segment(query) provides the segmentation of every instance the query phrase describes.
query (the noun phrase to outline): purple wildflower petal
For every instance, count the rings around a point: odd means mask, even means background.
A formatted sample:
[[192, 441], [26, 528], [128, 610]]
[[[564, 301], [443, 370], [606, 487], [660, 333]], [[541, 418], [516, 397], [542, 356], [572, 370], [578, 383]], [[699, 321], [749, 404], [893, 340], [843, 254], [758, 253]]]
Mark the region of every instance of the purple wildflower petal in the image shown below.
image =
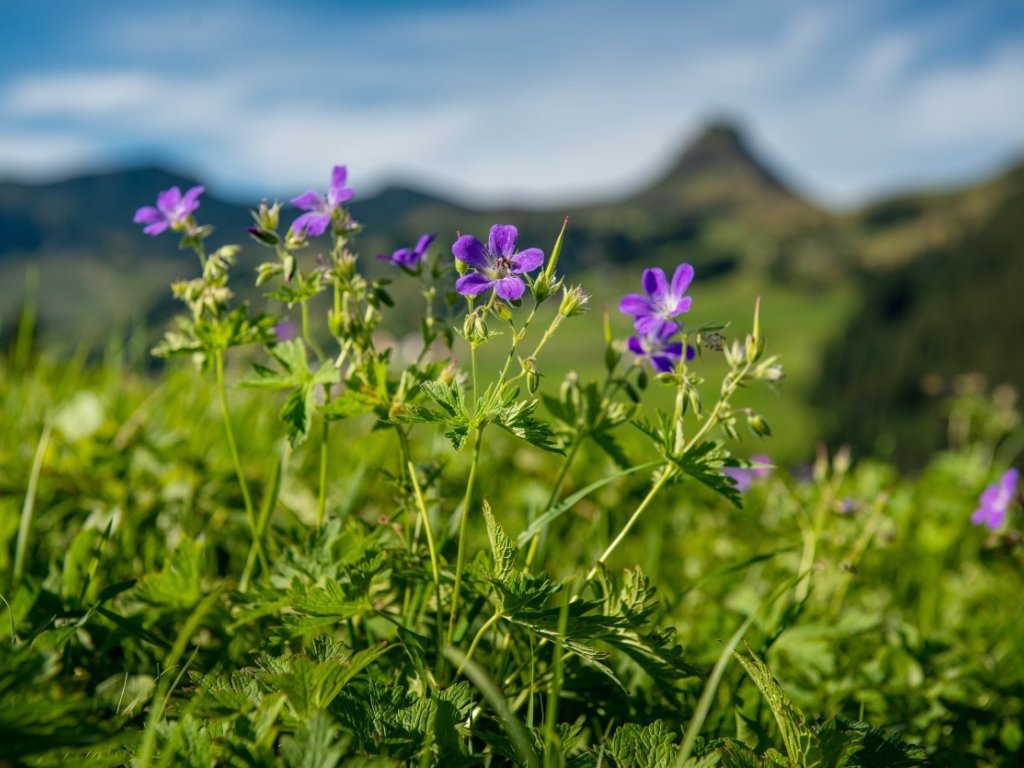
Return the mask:
[[488, 258], [488, 254], [483, 244], [476, 238], [470, 235], [463, 235], [452, 245], [452, 251], [455, 257], [461, 261], [475, 268], [483, 270], [489, 268], [490, 264]]
[[542, 265], [544, 259], [544, 255], [543, 251], [537, 248], [528, 248], [516, 254], [510, 259], [514, 267], [511, 271], [514, 274], [528, 273], [538, 268]]
[[696, 348], [691, 345], [687, 345], [686, 350], [686, 359], [688, 362], [692, 360], [696, 357]]
[[674, 297], [682, 297], [692, 281], [694, 274], [693, 266], [683, 263], [676, 270], [673, 276], [671, 284], [671, 292]]
[[518, 235], [518, 231], [516, 227], [512, 225], [501, 225], [495, 224], [491, 229], [489, 235], [488, 248], [491, 254], [498, 256], [511, 257], [515, 252], [515, 247]]
[[658, 320], [658, 327], [649, 334], [662, 343], [666, 341], [678, 332], [680, 328], [676, 323]]
[[681, 359], [683, 350], [683, 346], [681, 342], [676, 342], [665, 345], [664, 349], [664, 353], [668, 356], [675, 358], [677, 360]]
[[206, 189], [202, 186], [194, 186], [188, 190], [180, 200], [178, 211], [182, 214], [182, 217], [193, 212], [199, 208], [198, 198]]
[[436, 238], [436, 234], [424, 234], [419, 239], [414, 249], [414, 253], [423, 255]]
[[620, 301], [619, 311], [624, 314], [638, 316], [646, 316], [653, 313], [653, 307], [648, 296], [633, 293], [625, 295]]
[[761, 478], [765, 476], [774, 468], [772, 460], [770, 457], [764, 454], [754, 454], [750, 460], [753, 466], [750, 469], [751, 474], [756, 478]]
[[523, 294], [525, 290], [525, 284], [521, 278], [514, 276], [508, 276], [495, 281], [496, 291], [498, 297], [507, 301], [514, 301], [519, 299]]
[[656, 315], [649, 315], [637, 317], [634, 323], [635, 330], [641, 335], [646, 336], [657, 331], [666, 322]]
[[972, 515], [971, 520], [974, 525], [984, 525], [990, 530], [996, 531], [1002, 526], [1005, 519], [1005, 510], [999, 508], [982, 506]]
[[332, 168], [332, 179], [327, 198], [329, 204], [332, 208], [347, 200], [352, 198], [353, 194], [352, 190], [345, 187], [347, 176], [347, 168], [343, 164]]
[[476, 295], [484, 292], [490, 289], [494, 282], [481, 273], [474, 272], [466, 275], [458, 279], [456, 283], [456, 290], [463, 295]]
[[174, 213], [181, 200], [181, 191], [176, 185], [167, 190], [160, 192], [157, 197], [157, 208], [165, 215], [169, 217]]
[[322, 211], [327, 207], [324, 200], [314, 191], [310, 190], [295, 198], [291, 199], [291, 204], [300, 209], [306, 211]]
[[688, 296], [684, 296], [677, 302], [673, 311], [673, 316], [677, 314], [689, 312], [692, 304], [692, 297]]
[[737, 491], [744, 493], [750, 488], [753, 482], [753, 478], [749, 470], [743, 467], [726, 467], [722, 469], [723, 474], [732, 479]]
[[636, 354], [641, 356], [645, 354], [641, 340], [637, 337], [634, 336], [629, 338], [627, 344], [629, 349]]
[[674, 369], [675, 362], [673, 359], [665, 355], [654, 355], [650, 358], [653, 368], [659, 372], [664, 373], [670, 372]]
[[653, 304], [658, 305], [662, 303], [662, 301], [669, 291], [669, 286], [664, 271], [658, 268], [644, 270], [642, 278], [642, 284], [645, 290], [651, 297]]
[[133, 222], [137, 224], [151, 224], [165, 220], [163, 214], [157, 209], [151, 206], [147, 206], [138, 209], [134, 216]]
[[317, 211], [313, 211], [300, 215], [294, 222], [292, 226], [296, 234], [300, 234], [305, 233], [310, 236], [319, 236], [324, 233], [331, 221], [331, 214]]
[[145, 234], [153, 236], [159, 235], [169, 227], [169, 222], [165, 219], [161, 219], [161, 220], [148, 225], [143, 230]]

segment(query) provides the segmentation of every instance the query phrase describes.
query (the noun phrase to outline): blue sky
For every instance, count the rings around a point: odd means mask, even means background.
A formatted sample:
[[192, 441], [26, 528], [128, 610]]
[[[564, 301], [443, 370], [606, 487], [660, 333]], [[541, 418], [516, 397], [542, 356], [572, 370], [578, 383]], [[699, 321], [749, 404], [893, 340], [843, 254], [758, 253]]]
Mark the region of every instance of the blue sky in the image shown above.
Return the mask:
[[706, 121], [724, 116], [743, 121], [754, 144], [803, 191], [830, 204], [847, 206], [891, 190], [976, 179], [1024, 155], [1024, 4], [1018, 0], [816, 3], [805, 0], [723, 0], [717, 2], [577, 0], [532, 2], [379, 0], [375, 2], [125, 2], [121, 0], [0, 0], [0, 177], [50, 179], [83, 169], [154, 161], [198, 175], [219, 193], [248, 199], [325, 185], [331, 164], [345, 162], [358, 192], [400, 179], [439, 189], [468, 202], [546, 204], [567, 200], [612, 198], [655, 176]]

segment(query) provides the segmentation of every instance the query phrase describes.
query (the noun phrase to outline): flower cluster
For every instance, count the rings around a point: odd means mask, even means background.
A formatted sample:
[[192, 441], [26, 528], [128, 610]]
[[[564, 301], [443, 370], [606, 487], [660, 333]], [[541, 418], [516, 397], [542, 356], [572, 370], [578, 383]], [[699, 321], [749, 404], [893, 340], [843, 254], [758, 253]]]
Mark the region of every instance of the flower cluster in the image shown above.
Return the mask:
[[[645, 294], [626, 294], [618, 305], [621, 312], [634, 317], [634, 327], [637, 334], [628, 340], [629, 349], [638, 355], [647, 359], [655, 370], [662, 373], [672, 371], [684, 356], [683, 343], [672, 340], [683, 327], [673, 319], [690, 310], [693, 298], [685, 295], [695, 273], [691, 265], [684, 263], [677, 267], [670, 284], [662, 268], [646, 269], [641, 280]], [[694, 347], [687, 346], [685, 350], [686, 361], [692, 359], [695, 354]]]
[[998, 481], [988, 486], [982, 494], [979, 500], [979, 506], [973, 514], [971, 520], [974, 525], [985, 525], [990, 531], [1000, 529], [1005, 521], [1008, 509], [1016, 495], [1020, 472], [1012, 467], [1004, 473]]

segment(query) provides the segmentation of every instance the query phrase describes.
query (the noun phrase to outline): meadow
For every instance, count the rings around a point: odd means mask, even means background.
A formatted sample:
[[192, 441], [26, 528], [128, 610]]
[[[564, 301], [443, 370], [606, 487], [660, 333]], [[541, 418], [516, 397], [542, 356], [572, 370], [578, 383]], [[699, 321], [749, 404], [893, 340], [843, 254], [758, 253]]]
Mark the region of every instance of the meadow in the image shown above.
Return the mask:
[[[152, 373], [145, 336], [112, 340], [103, 354], [58, 358], [33, 345], [30, 309], [0, 367], [0, 596], [0, 761], [11, 765], [560, 766], [1014, 766], [1024, 757], [1020, 494], [999, 490], [1020, 450], [1021, 422], [1013, 396], [965, 381], [934, 418], [948, 420], [950, 445], [917, 474], [805, 444], [811, 412], [799, 390], [853, 298], [839, 291], [820, 302], [797, 290], [757, 298], [741, 278], [704, 286], [680, 261], [602, 277], [603, 294], [588, 295], [588, 274], [561, 275], [561, 244], [518, 243], [507, 226], [390, 253], [390, 278], [366, 277], [358, 227], [347, 214], [344, 177], [335, 169], [329, 193], [256, 210], [250, 235], [268, 248], [258, 275], [276, 316], [257, 314], [233, 298], [231, 284], [254, 279], [233, 269], [232, 236], [203, 228], [198, 197], [178, 192], [139, 212], [139, 223], [197, 253], [195, 278], [173, 286], [184, 309], [157, 351], [167, 365]], [[386, 348], [393, 296], [422, 302], [421, 342]]]

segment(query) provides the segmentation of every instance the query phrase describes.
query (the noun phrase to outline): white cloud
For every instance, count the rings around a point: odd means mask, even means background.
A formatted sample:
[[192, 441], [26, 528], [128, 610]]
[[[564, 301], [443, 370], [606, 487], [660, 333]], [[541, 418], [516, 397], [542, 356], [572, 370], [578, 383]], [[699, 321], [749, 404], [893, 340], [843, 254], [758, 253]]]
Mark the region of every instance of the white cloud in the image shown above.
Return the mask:
[[[1020, 46], [994, 50], [968, 64], [915, 67], [935, 32], [929, 28], [894, 29], [872, 37], [851, 8], [807, 8], [781, 0], [762, 10], [765, 21], [758, 33], [715, 27], [720, 21], [693, 12], [682, 25], [654, 25], [624, 16], [618, 3], [593, 2], [584, 13], [542, 3], [430, 14], [415, 9], [383, 28], [355, 20], [340, 38], [327, 24], [263, 9], [239, 23], [240, 6], [224, 6], [197, 19], [185, 14], [133, 18], [105, 27], [105, 41], [122, 63], [71, 72], [28, 73], [0, 88], [0, 126], [9, 125], [0, 171], [51, 172], [72, 159], [114, 157], [119, 147], [144, 145], [186, 161], [224, 189], [252, 196], [259, 189], [276, 195], [324, 182], [325, 168], [346, 160], [362, 186], [397, 177], [415, 178], [479, 203], [513, 199], [529, 204], [613, 195], [654, 175], [679, 149], [680, 137], [721, 112], [753, 118], [756, 138], [808, 187], [834, 201], [850, 201], [894, 185], [979, 169], [1019, 145], [1024, 116], [1024, 52]], [[262, 44], [275, 37], [292, 44], [269, 54]], [[167, 67], [165, 56], [178, 57], [184, 65]]]

